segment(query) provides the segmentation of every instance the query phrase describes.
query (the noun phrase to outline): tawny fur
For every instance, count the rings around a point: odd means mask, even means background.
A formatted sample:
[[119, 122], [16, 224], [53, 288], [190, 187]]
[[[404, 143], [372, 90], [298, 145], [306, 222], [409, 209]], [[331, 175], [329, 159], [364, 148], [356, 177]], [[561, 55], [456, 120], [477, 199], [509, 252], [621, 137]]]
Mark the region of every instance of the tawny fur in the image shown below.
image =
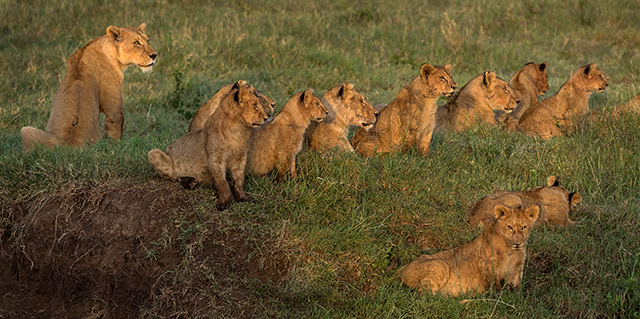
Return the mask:
[[529, 62], [511, 77], [509, 84], [513, 89], [519, 98], [518, 104], [510, 114], [513, 119], [518, 120], [526, 110], [527, 110], [533, 105], [538, 102], [538, 96], [545, 94], [549, 90], [547, 68], [546, 62], [539, 64], [533, 62]]
[[631, 112], [640, 113], [640, 94], [638, 94], [627, 102], [615, 108], [612, 113], [615, 116], [629, 112]]
[[312, 122], [307, 130], [305, 134], [307, 138], [310, 150], [319, 150], [335, 148], [345, 151], [353, 152], [354, 150], [349, 141], [348, 136], [349, 128], [353, 126], [357, 126], [366, 130], [370, 129], [376, 121], [377, 112], [364, 96], [356, 91], [352, 84], [348, 83], [344, 83], [331, 89], [322, 96], [321, 100], [328, 110], [328, 114], [322, 122]]
[[457, 86], [450, 73], [451, 65], [447, 63], [444, 67], [425, 64], [420, 68], [420, 74], [408, 85], [399, 91], [395, 99], [380, 111], [375, 126], [368, 131], [363, 129], [358, 130], [352, 138], [351, 143], [354, 149], [363, 156], [400, 151], [405, 152], [413, 147], [420, 151], [423, 156], [427, 157], [435, 124], [436, 102], [440, 96], [449, 96], [453, 94]]
[[437, 108], [436, 120], [437, 131], [460, 131], [478, 123], [482, 123], [490, 125], [497, 125], [497, 123], [494, 111], [510, 112], [517, 104], [518, 98], [514, 91], [505, 81], [500, 78], [492, 71], [487, 71], [470, 80], [457, 94], [450, 98], [446, 104]]
[[[199, 182], [213, 182], [218, 196], [217, 210], [223, 210], [228, 208], [233, 198], [239, 202], [252, 200], [244, 191], [245, 171], [252, 130], [263, 124], [268, 118], [257, 97], [244, 81], [240, 80], [222, 99], [219, 106], [214, 115], [210, 116], [202, 130], [190, 132], [183, 136], [167, 147], [166, 153], [158, 149], [151, 150], [148, 154], [148, 158], [154, 168], [161, 177], [181, 182], [186, 188], [192, 188]], [[226, 181], [228, 173], [230, 180]]]
[[440, 293], [446, 296], [456, 297], [461, 294], [470, 293], [481, 293], [492, 288], [499, 292], [502, 288], [501, 280], [513, 289], [519, 289], [522, 281], [526, 250], [527, 239], [539, 213], [539, 208], [535, 206], [528, 207], [525, 211], [521, 205], [512, 209], [498, 204], [494, 211], [494, 219], [482, 230], [481, 234], [471, 241], [455, 248], [430, 255], [421, 256], [399, 270], [399, 277], [403, 283], [422, 292], [426, 290], [434, 294]]
[[548, 177], [548, 185], [544, 187], [536, 187], [530, 190], [521, 192], [515, 191], [502, 191], [491, 194], [476, 201], [472, 207], [465, 214], [464, 218], [471, 226], [486, 225], [493, 217], [493, 210], [498, 205], [503, 205], [509, 207], [514, 207], [519, 205], [528, 206], [536, 205], [540, 207], [540, 214], [536, 224], [544, 224], [559, 225], [563, 227], [576, 225], [574, 221], [570, 220], [569, 214], [574, 206], [582, 200], [581, 194], [569, 192], [567, 189], [560, 185], [555, 176]]
[[[235, 83], [231, 83], [223, 86], [203, 105], [200, 107], [191, 120], [188, 132], [196, 131], [204, 128], [205, 123], [208, 119], [217, 109], [221, 101], [226, 94], [230, 92]], [[247, 85], [259, 100], [267, 116], [270, 116], [274, 113], [275, 101], [250, 85]]]
[[47, 127], [43, 130], [28, 126], [22, 127], [21, 132], [23, 150], [32, 150], [36, 144], [48, 147], [63, 145], [78, 147], [90, 143], [95, 143], [103, 138], [100, 120], [100, 112], [104, 113], [104, 136], [108, 138], [121, 139], [124, 120], [122, 88], [124, 70], [129, 66], [136, 65], [146, 72], [151, 72], [157, 55], [155, 50], [149, 45], [147, 37], [144, 32], [145, 23], [136, 28], [110, 26], [106, 30], [106, 34], [93, 40], [71, 56], [67, 63], [67, 70], [53, 103]]
[[517, 130], [532, 136], [539, 136], [544, 139], [562, 135], [560, 129], [571, 125], [573, 117], [589, 113], [589, 108], [588, 103], [589, 97], [593, 91], [603, 92], [608, 85], [608, 81], [602, 72], [594, 63], [581, 67], [574, 73], [570, 77], [562, 86], [556, 94], [542, 101], [536, 103], [523, 114], [519, 120]]
[[308, 89], [293, 96], [271, 122], [265, 124], [256, 131], [252, 144], [249, 156], [249, 170], [255, 174], [260, 175], [266, 174], [276, 168], [279, 180], [289, 174], [293, 178], [297, 177], [295, 166], [296, 155], [301, 151], [304, 137], [304, 132], [312, 121], [320, 122], [325, 118], [328, 112], [325, 106], [312, 90]]

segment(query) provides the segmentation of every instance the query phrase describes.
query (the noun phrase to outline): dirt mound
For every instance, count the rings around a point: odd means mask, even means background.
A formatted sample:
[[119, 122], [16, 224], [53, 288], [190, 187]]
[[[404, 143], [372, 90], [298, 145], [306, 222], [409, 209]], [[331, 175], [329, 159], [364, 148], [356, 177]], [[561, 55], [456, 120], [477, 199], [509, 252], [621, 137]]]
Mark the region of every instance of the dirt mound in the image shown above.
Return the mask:
[[[0, 317], [9, 318], [124, 318], [147, 317], [185, 317], [221, 315], [236, 317], [251, 317], [254, 313], [250, 300], [257, 297], [255, 291], [274, 291], [287, 275], [288, 261], [285, 254], [276, 252], [267, 256], [253, 257], [255, 247], [248, 244], [248, 235], [238, 231], [216, 227], [220, 222], [214, 215], [204, 216], [196, 214], [190, 202], [196, 193], [183, 190], [177, 185], [153, 181], [143, 186], [127, 182], [98, 185], [89, 183], [68, 186], [52, 195], [43, 195], [28, 202], [18, 203], [11, 213], [14, 225], [2, 235], [0, 260]], [[278, 294], [267, 294], [267, 303]]]

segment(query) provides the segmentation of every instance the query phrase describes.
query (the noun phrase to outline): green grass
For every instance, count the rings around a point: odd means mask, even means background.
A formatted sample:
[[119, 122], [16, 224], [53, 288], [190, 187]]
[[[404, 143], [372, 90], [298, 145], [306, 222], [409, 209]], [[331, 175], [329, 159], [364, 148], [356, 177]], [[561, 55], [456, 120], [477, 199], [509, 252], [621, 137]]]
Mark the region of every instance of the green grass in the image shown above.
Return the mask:
[[[548, 62], [550, 97], [577, 67], [594, 61], [611, 80], [605, 94], [593, 93], [590, 106], [604, 115], [582, 122], [565, 137], [544, 141], [481, 126], [459, 134], [436, 134], [428, 158], [410, 152], [366, 159], [354, 154], [304, 152], [298, 158], [299, 178], [278, 183], [273, 176], [247, 178], [246, 190], [259, 200], [253, 204], [233, 204], [225, 228], [242, 230], [258, 238], [267, 237], [291, 254], [292, 270], [280, 303], [266, 309], [256, 306], [259, 315], [284, 317], [365, 318], [496, 317], [640, 318], [640, 124], [637, 114], [613, 119], [609, 111], [640, 92], [640, 12], [637, 1], [604, 2], [595, 0], [479, 1], [316, 1], [309, 3], [287, 0], [87, 2], [4, 0], [0, 6], [0, 166], [1, 228], [12, 227], [11, 205], [77, 181], [105, 181], [118, 178], [146, 181], [157, 178], [145, 155], [150, 149], [167, 145], [187, 131], [190, 115], [222, 85], [243, 79], [277, 101], [277, 110], [294, 94], [311, 86], [319, 94], [348, 80], [373, 103], [389, 103], [403, 86], [416, 76], [422, 63], [453, 64], [452, 74], [460, 87], [479, 73], [490, 69], [506, 80], [528, 61]], [[579, 225], [571, 229], [544, 226], [532, 232], [523, 288], [519, 291], [469, 296], [470, 302], [419, 294], [399, 284], [395, 270], [421, 254], [439, 251], [466, 242], [478, 234], [461, 220], [464, 212], [475, 200], [498, 189], [521, 190], [544, 184], [548, 175], [558, 175], [566, 187], [583, 195], [583, 201], [571, 216]], [[26, 125], [44, 128], [69, 55], [92, 39], [103, 34], [109, 25], [136, 26], [144, 21], [159, 61], [150, 75], [132, 67], [124, 73], [125, 128], [122, 142], [104, 141], [86, 148], [37, 149], [31, 153], [21, 153], [20, 128]], [[206, 214], [198, 213], [183, 221], [185, 235], [206, 233]], [[203, 211], [211, 211], [216, 199], [211, 185], [197, 191]], [[253, 296], [259, 305], [262, 291]]]

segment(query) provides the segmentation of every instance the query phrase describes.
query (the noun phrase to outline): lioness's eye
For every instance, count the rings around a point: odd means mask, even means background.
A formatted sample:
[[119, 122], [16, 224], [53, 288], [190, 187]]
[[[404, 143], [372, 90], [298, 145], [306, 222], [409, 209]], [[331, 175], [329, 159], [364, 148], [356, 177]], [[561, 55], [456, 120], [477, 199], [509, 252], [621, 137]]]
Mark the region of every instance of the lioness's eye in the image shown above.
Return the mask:
[[134, 43], [134, 45], [139, 46], [142, 44], [140, 42], [136, 40]]
[[442, 77], [441, 75], [440, 80], [441, 82], [445, 82], [446, 81], [445, 77]]

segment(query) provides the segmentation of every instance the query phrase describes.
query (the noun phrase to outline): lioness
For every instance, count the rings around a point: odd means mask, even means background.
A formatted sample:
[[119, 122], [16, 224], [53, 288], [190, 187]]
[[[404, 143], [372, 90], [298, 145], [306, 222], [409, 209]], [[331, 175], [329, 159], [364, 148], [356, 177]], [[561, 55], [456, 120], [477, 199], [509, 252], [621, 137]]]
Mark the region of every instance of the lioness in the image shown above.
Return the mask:
[[547, 68], [546, 61], [540, 64], [536, 64], [530, 61], [525, 64], [524, 67], [514, 74], [509, 81], [509, 84], [519, 97], [519, 103], [510, 114], [513, 119], [518, 120], [526, 110], [538, 101], [538, 96], [544, 94], [549, 90]]
[[533, 136], [537, 135], [544, 139], [562, 135], [560, 128], [571, 125], [571, 117], [578, 115], [583, 115], [589, 113], [588, 99], [593, 91], [603, 92], [608, 85], [608, 81], [601, 70], [593, 63], [579, 68], [562, 86], [556, 94], [542, 101], [538, 102], [522, 114], [517, 126], [517, 130]]
[[302, 148], [304, 133], [311, 121], [320, 122], [327, 116], [328, 110], [317, 96], [313, 92], [312, 88], [296, 94], [287, 102], [273, 120], [259, 128], [255, 133], [249, 155], [248, 165], [253, 174], [264, 175], [277, 168], [277, 175], [279, 179], [284, 178], [288, 172], [292, 178], [296, 178], [295, 159]]
[[444, 67], [425, 64], [420, 68], [420, 74], [408, 85], [399, 91], [395, 99], [380, 111], [378, 119], [373, 128], [367, 131], [363, 129], [358, 130], [351, 140], [352, 147], [361, 155], [368, 156], [377, 153], [387, 153], [400, 150], [405, 152], [412, 147], [416, 147], [424, 156], [428, 155], [432, 135], [435, 124], [435, 113], [437, 100], [441, 95], [450, 96], [454, 93], [457, 86], [450, 73], [451, 65], [447, 63]]
[[[196, 131], [204, 128], [205, 123], [209, 117], [216, 111], [222, 99], [232, 88], [237, 83], [232, 83], [223, 86], [202, 106], [200, 107], [191, 120], [188, 132]], [[267, 115], [270, 116], [274, 113], [275, 101], [253, 87], [249, 85], [250, 89], [258, 98], [262, 107]]]
[[496, 119], [494, 111], [498, 111], [511, 112], [518, 102], [518, 97], [512, 88], [492, 71], [486, 71], [468, 82], [459, 92], [449, 99], [445, 105], [437, 108], [436, 115], [436, 125], [438, 131], [460, 131], [478, 122], [484, 123], [492, 125], [497, 125]]
[[512, 209], [499, 204], [494, 210], [494, 219], [482, 230], [481, 234], [469, 242], [455, 248], [430, 255], [421, 256], [399, 270], [399, 275], [402, 282], [412, 288], [416, 288], [421, 292], [425, 289], [433, 294], [440, 293], [447, 296], [457, 297], [459, 294], [484, 292], [492, 287], [498, 291], [502, 289], [501, 281], [503, 280], [514, 289], [518, 289], [521, 283], [526, 255], [526, 246], [528, 237], [539, 214], [539, 206], [530, 206], [525, 211], [521, 205]]
[[612, 113], [615, 116], [625, 113], [630, 112], [636, 112], [636, 113], [640, 112], [640, 94], [638, 94], [627, 102], [615, 108]]
[[[250, 143], [251, 131], [264, 123], [268, 118], [257, 97], [245, 81], [239, 80], [222, 99], [214, 116], [210, 116], [203, 129], [187, 133], [168, 146], [166, 153], [158, 149], [151, 150], [148, 154], [148, 158], [156, 171], [161, 177], [178, 181], [186, 188], [193, 188], [199, 182], [213, 182], [218, 196], [217, 210], [224, 210], [230, 205], [232, 198], [239, 202], [252, 200], [244, 191], [244, 183], [247, 154]], [[231, 180], [227, 182], [227, 172]]]
[[513, 191], [502, 191], [491, 194], [476, 201], [472, 207], [465, 214], [464, 218], [471, 226], [483, 225], [493, 218], [493, 210], [495, 206], [500, 205], [511, 207], [519, 205], [529, 206], [536, 205], [540, 207], [540, 215], [535, 225], [544, 223], [549, 224], [556, 224], [563, 227], [576, 225], [574, 221], [570, 220], [568, 215], [574, 206], [582, 200], [580, 193], [573, 193], [561, 186], [555, 176], [551, 176], [547, 178], [548, 186], [542, 187], [536, 187], [530, 190], [521, 192]]
[[148, 38], [144, 32], [145, 24], [143, 23], [137, 28], [111, 26], [106, 29], [106, 34], [93, 40], [71, 56], [67, 64], [67, 71], [54, 101], [46, 131], [27, 126], [21, 129], [23, 150], [32, 150], [35, 144], [51, 147], [58, 145], [81, 146], [87, 143], [94, 143], [102, 139], [100, 120], [100, 112], [104, 113], [104, 135], [108, 138], [121, 139], [124, 119], [123, 114], [123, 97], [122, 93], [123, 73], [128, 66], [136, 65], [144, 72], [150, 72], [155, 64], [157, 53], [149, 44]]
[[366, 130], [370, 129], [375, 124], [377, 112], [364, 96], [356, 91], [352, 84], [348, 83], [344, 83], [327, 91], [321, 98], [329, 113], [322, 122], [312, 122], [305, 134], [308, 140], [309, 148], [314, 150], [329, 149], [334, 147], [345, 151], [354, 151], [347, 136], [349, 127], [354, 126], [358, 126]]

